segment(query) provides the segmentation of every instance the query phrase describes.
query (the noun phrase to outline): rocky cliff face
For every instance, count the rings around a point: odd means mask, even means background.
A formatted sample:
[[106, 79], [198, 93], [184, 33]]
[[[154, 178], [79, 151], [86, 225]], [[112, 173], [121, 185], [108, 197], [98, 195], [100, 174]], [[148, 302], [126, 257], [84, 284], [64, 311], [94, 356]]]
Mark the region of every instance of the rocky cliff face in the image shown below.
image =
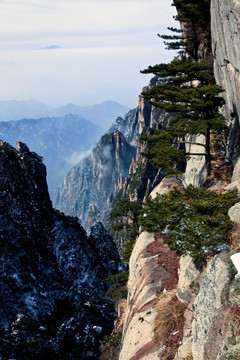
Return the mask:
[[240, 134], [239, 130], [240, 89], [240, 75], [239, 44], [240, 18], [240, 5], [238, 0], [229, 0], [225, 1], [217, 0], [213, 0], [211, 3], [211, 9], [212, 45], [214, 60], [214, 71], [216, 82], [222, 86], [225, 90], [223, 96], [226, 102], [223, 112], [228, 121], [229, 127], [228, 153], [229, 159], [235, 162], [240, 153], [239, 146], [239, 142]]
[[[179, 258], [164, 245], [164, 234], [142, 232], [136, 242], [130, 260], [130, 272], [128, 284], [129, 290], [123, 332], [122, 345], [119, 360], [168, 359], [183, 360], [187, 359], [202, 360], [210, 360], [239, 359], [240, 353], [239, 343], [240, 339], [239, 325], [240, 321], [240, 284], [235, 277], [237, 270], [231, 260], [231, 254], [240, 252], [237, 250], [217, 254], [206, 262], [192, 259], [189, 255]], [[166, 194], [176, 182], [176, 179], [166, 178], [152, 191], [151, 196], [155, 197], [157, 193]], [[229, 211], [232, 220], [239, 224], [239, 214], [234, 209]]]
[[77, 219], [67, 217], [53, 209], [48, 194], [46, 182], [46, 169], [38, 155], [29, 151], [28, 147], [22, 143], [17, 143], [18, 151], [8, 144], [0, 141], [0, 224], [1, 253], [0, 262], [0, 359], [97, 359], [98, 350], [101, 338], [104, 333], [110, 331], [113, 325], [114, 311], [112, 304], [103, 296], [107, 288], [103, 279], [117, 272], [121, 266], [121, 262], [116, 247], [111, 238], [99, 222], [92, 229], [91, 235], [87, 237], [85, 231], [80, 225]]
[[[135, 109], [131, 110], [123, 117], [118, 117], [108, 131], [110, 133], [117, 130], [121, 132], [124, 136], [127, 142], [133, 146], [137, 147], [139, 142], [140, 137], [143, 131], [150, 128], [153, 128], [154, 126], [159, 127], [166, 119], [166, 115], [161, 109], [153, 107], [149, 102], [140, 95], [138, 99], [137, 106]], [[156, 84], [158, 79], [156, 77], [151, 79], [149, 85], [146, 89]]]
[[88, 229], [98, 218], [98, 221], [102, 220], [105, 216], [104, 212], [115, 192], [115, 184], [122, 183], [127, 175], [130, 164], [135, 154], [135, 148], [128, 144], [121, 133], [118, 131], [104, 135], [100, 140], [89, 156], [84, 159], [68, 173], [63, 183], [57, 191], [54, 202], [54, 206], [62, 211], [67, 215], [76, 216], [80, 218], [83, 225]]
[[[85, 158], [69, 172], [55, 194], [53, 202], [54, 206], [68, 215], [79, 217], [83, 225], [87, 230], [96, 220], [101, 221], [107, 226], [108, 219], [108, 215], [111, 209], [111, 204], [115, 199], [127, 194], [131, 199], [142, 200], [153, 188], [162, 179], [163, 175], [152, 166], [147, 160], [142, 158], [143, 145], [140, 140], [141, 133], [145, 130], [160, 126], [167, 121], [168, 116], [163, 111], [152, 106], [144, 99], [140, 96], [138, 100], [138, 105], [134, 110], [130, 110], [124, 117], [118, 117], [108, 131], [101, 139], [90, 155]], [[157, 79], [153, 78], [148, 86], [150, 86], [156, 83]]]
[[[149, 161], [141, 155], [144, 149], [144, 145], [140, 138], [143, 132], [147, 131], [151, 132], [154, 127], [158, 128], [167, 123], [168, 114], [164, 113], [162, 110], [151, 105], [141, 96], [139, 96], [137, 108], [135, 109], [134, 116], [128, 119], [128, 130], [125, 134], [126, 140], [137, 147], [136, 155], [133, 159], [129, 168], [128, 175], [125, 181], [121, 186], [117, 186], [117, 194], [121, 192], [121, 195], [128, 196], [131, 200], [142, 201], [145, 195], [148, 195], [154, 187], [162, 180], [163, 176], [161, 170], [157, 169], [149, 163]], [[118, 121], [118, 125], [120, 130], [125, 128], [126, 118], [123, 118], [122, 121]], [[149, 87], [155, 84], [158, 78], [153, 78], [150, 82]]]
[[[161, 242], [156, 244], [157, 234], [142, 233], [136, 243], [130, 261], [129, 295], [120, 356], [121, 360], [153, 359], [198, 360], [207, 360], [240, 359], [240, 334], [239, 330], [240, 318], [240, 286], [235, 275], [238, 270], [234, 265], [230, 256], [235, 253], [239, 254], [239, 203], [229, 210], [230, 218], [235, 224], [233, 251], [225, 251], [210, 258], [207, 263], [197, 261], [188, 256], [180, 257], [172, 266], [169, 255], [165, 262], [161, 262], [163, 251]], [[223, 112], [228, 122], [229, 130], [227, 145], [227, 152], [228, 160], [232, 162], [235, 167], [231, 184], [226, 187], [226, 191], [239, 186], [239, 70], [237, 50], [239, 45], [239, 1], [231, 0], [227, 1], [213, 0], [211, 4], [211, 19], [212, 43], [214, 62], [214, 71], [217, 83], [225, 89], [224, 95], [226, 102]], [[205, 170], [200, 158], [198, 164], [191, 158], [187, 165], [185, 176], [186, 184], [192, 183], [196, 186], [202, 186], [205, 178]], [[199, 58], [211, 61], [211, 53], [208, 57], [207, 52], [212, 46], [201, 44], [199, 50]], [[152, 197], [158, 192], [163, 193], [168, 190], [170, 184], [164, 179], [152, 193]], [[172, 325], [172, 330], [165, 334], [161, 325], [167, 319]], [[180, 308], [178, 301], [185, 307], [177, 327], [177, 314]], [[166, 271], [173, 270], [179, 260], [178, 270], [172, 278]], [[165, 275], [171, 280], [162, 290]], [[152, 278], [156, 272], [159, 283]], [[153, 247], [157, 251], [153, 253], [149, 252]], [[168, 310], [167, 314], [162, 310], [163, 306]], [[173, 296], [177, 296], [177, 301], [173, 302]], [[155, 256], [150, 259], [150, 253]], [[159, 337], [155, 336], [159, 330]]]

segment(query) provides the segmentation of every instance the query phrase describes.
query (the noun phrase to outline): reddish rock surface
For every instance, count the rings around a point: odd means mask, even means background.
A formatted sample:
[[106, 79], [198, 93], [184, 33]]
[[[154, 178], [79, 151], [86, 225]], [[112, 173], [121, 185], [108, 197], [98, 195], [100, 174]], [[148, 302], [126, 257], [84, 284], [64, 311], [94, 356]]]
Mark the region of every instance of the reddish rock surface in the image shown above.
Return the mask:
[[153, 339], [154, 331], [154, 321], [156, 313], [155, 303], [158, 297], [163, 291], [169, 291], [177, 287], [178, 275], [178, 257], [174, 252], [170, 251], [163, 241], [161, 234], [150, 234], [144, 231], [138, 238], [130, 260], [130, 273], [128, 285], [129, 291], [127, 311], [123, 333], [122, 349], [119, 360], [135, 360], [146, 359], [151, 360], [158, 359], [163, 352], [164, 346], [157, 346]]

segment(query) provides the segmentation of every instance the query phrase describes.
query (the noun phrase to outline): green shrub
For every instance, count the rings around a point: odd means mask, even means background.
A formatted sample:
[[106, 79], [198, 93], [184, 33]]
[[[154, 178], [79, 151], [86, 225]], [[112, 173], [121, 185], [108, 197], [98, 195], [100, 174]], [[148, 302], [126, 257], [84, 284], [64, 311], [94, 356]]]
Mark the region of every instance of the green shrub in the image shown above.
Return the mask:
[[162, 231], [167, 233], [166, 241], [170, 248], [175, 251], [180, 255], [188, 253], [193, 257], [203, 256], [207, 249], [212, 248], [217, 245], [227, 244], [233, 224], [227, 214], [229, 208], [239, 201], [236, 191], [229, 192], [224, 194], [218, 194], [209, 190], [196, 188], [191, 185], [185, 189], [179, 190], [175, 188], [167, 195], [159, 195], [154, 199], [148, 197], [143, 205], [143, 209], [139, 219], [139, 224], [143, 226], [147, 231]]
[[139, 229], [138, 222], [139, 214], [142, 208], [142, 202], [138, 201], [132, 201], [127, 198], [122, 198], [114, 204], [113, 208], [109, 215], [112, 222], [112, 230], [121, 233], [124, 242], [122, 256], [122, 260], [128, 262], [133, 248], [135, 243], [136, 238], [139, 234]]
[[106, 279], [104, 280], [110, 282], [111, 286], [109, 290], [106, 292], [106, 296], [108, 296], [114, 298], [126, 299], [127, 297], [127, 290], [126, 286], [128, 279], [129, 275], [129, 271], [128, 270], [124, 270], [117, 274], [110, 276]]

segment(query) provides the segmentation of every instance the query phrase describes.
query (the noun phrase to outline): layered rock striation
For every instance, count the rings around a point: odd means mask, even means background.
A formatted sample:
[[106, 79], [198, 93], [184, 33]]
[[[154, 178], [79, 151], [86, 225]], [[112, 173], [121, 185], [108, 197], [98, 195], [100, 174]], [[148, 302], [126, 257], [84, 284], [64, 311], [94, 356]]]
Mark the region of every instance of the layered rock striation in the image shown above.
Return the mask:
[[101, 336], [112, 329], [114, 316], [114, 309], [112, 305], [104, 296], [108, 286], [103, 280], [118, 271], [122, 264], [116, 247], [111, 238], [101, 224], [97, 223], [92, 229], [89, 238], [77, 219], [67, 217], [52, 208], [47, 189], [46, 178], [46, 169], [38, 155], [29, 151], [28, 147], [22, 143], [17, 143], [17, 151], [8, 144], [0, 141], [0, 245], [1, 249], [0, 266], [0, 357], [4, 359], [47, 359], [51, 357], [55, 359], [97, 359]]

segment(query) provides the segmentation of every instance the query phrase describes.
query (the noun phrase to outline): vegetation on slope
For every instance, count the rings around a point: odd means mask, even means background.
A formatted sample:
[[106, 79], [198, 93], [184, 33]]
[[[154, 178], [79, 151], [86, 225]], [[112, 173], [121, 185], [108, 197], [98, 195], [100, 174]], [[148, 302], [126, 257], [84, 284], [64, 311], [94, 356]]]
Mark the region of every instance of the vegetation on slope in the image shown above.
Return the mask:
[[210, 251], [217, 250], [219, 245], [228, 244], [233, 225], [227, 213], [229, 208], [239, 201], [236, 191], [221, 194], [205, 189], [196, 188], [191, 185], [184, 189], [179, 190], [175, 188], [167, 195], [159, 195], [154, 199], [148, 197], [144, 203], [142, 212], [139, 220], [139, 224], [149, 231], [161, 231], [167, 234], [165, 240], [169, 247], [180, 255], [189, 254], [194, 258], [202, 256]]
[[[162, 169], [166, 174], [177, 174], [183, 169], [187, 159], [191, 156], [205, 156], [209, 176], [212, 169], [211, 138], [217, 139], [216, 134], [221, 136], [226, 128], [225, 118], [218, 111], [224, 103], [221, 93], [225, 90], [215, 84], [212, 72], [212, 65], [208, 60], [199, 62], [199, 47], [205, 37], [210, 43], [210, 0], [204, 0], [200, 2], [195, 0], [174, 0], [173, 5], [177, 7], [178, 13], [176, 19], [181, 22], [182, 30], [170, 28], [176, 35], [170, 36], [164, 35], [159, 37], [164, 38], [169, 49], [184, 49], [190, 57], [182, 55], [181, 58], [173, 60], [170, 64], [163, 64], [152, 66], [141, 72], [154, 74], [159, 81], [148, 90], [143, 92], [143, 96], [155, 106], [171, 114], [168, 124], [160, 129], [155, 129], [153, 134], [143, 135], [142, 139], [146, 141], [146, 147], [143, 153], [155, 167]], [[202, 258], [206, 255], [220, 251], [229, 245], [233, 225], [228, 215], [228, 209], [234, 205], [239, 199], [236, 191], [218, 194], [205, 188], [201, 189], [190, 186], [186, 188], [181, 186], [173, 189], [166, 195], [159, 195], [154, 199], [149, 197], [142, 203], [137, 203], [138, 211], [134, 219], [134, 227], [136, 236], [140, 227], [151, 232], [161, 232], [166, 244], [179, 255], [189, 254], [194, 258]], [[171, 299], [167, 299], [163, 307], [159, 307], [155, 331], [156, 335], [155, 339], [166, 346], [165, 359], [172, 359], [176, 353], [177, 347], [172, 341], [171, 335], [175, 331], [181, 335], [183, 324], [184, 305]], [[127, 215], [134, 206], [134, 202], [127, 198], [124, 211], [120, 202], [116, 204], [116, 209], [111, 215], [112, 219], [118, 222], [122, 215], [125, 220], [117, 225], [127, 232], [132, 225], [132, 219], [128, 220]], [[185, 148], [189, 134], [199, 135], [203, 134], [206, 140], [205, 144], [193, 143], [202, 147], [201, 154], [188, 153]], [[124, 251], [128, 250], [129, 257], [136, 239], [126, 236], [129, 240]]]

